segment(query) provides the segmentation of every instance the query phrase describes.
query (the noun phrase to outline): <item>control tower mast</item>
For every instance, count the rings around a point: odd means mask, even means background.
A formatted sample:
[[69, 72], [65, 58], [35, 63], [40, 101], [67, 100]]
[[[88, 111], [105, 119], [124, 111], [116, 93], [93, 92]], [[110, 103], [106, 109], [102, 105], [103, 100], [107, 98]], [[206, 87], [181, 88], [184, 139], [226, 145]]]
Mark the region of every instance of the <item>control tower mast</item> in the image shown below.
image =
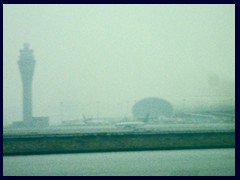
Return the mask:
[[32, 51], [29, 47], [29, 44], [25, 43], [24, 46], [24, 47], [21, 51], [20, 49], [20, 54], [18, 64], [21, 76], [23, 88], [23, 121], [26, 126], [31, 126], [32, 124], [32, 82], [35, 64], [35, 62], [33, 54], [33, 49]]

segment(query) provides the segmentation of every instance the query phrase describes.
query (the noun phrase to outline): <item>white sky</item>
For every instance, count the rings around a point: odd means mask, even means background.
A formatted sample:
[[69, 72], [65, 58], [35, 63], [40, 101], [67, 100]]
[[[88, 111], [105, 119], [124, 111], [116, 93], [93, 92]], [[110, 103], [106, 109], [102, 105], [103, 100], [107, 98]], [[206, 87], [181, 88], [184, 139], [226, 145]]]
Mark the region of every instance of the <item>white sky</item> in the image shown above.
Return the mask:
[[[169, 101], [176, 107], [184, 98], [190, 102], [196, 101], [204, 103], [206, 100], [222, 102], [226, 98], [234, 98], [235, 94], [235, 5], [25, 5], [3, 5], [3, 12], [3, 87], [4, 123], [22, 119], [22, 86], [17, 63], [19, 55], [19, 50], [23, 48], [23, 43], [28, 42], [33, 50], [36, 62], [33, 84], [33, 110], [34, 116], [50, 116], [52, 123], [60, 122], [60, 102], [63, 102], [64, 119], [72, 119], [81, 118], [83, 113], [87, 116], [117, 116], [130, 115], [132, 106], [134, 102], [146, 97], [160, 97]], [[98, 109], [96, 101], [100, 101]]]

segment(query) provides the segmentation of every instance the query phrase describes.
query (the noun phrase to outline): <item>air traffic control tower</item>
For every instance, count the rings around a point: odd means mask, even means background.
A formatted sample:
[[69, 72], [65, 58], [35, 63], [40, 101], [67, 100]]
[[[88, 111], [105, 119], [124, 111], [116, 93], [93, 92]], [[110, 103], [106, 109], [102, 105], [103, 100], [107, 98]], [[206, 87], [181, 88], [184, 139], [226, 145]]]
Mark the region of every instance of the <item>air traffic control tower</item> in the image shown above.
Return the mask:
[[29, 44], [25, 43], [24, 46], [24, 47], [21, 51], [20, 49], [20, 54], [18, 63], [22, 81], [23, 89], [23, 122], [25, 126], [31, 126], [32, 120], [33, 119], [32, 114], [32, 82], [34, 71], [35, 66], [35, 62], [33, 54], [33, 49], [32, 51], [29, 47]]

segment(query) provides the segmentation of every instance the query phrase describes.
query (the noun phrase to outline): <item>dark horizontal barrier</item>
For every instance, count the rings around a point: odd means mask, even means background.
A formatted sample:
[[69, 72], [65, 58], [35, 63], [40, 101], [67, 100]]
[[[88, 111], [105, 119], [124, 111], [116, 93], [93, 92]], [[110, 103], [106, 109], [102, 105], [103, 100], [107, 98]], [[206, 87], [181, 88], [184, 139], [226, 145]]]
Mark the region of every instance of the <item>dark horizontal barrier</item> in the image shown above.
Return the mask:
[[3, 155], [19, 155], [42, 154], [72, 153], [85, 152], [100, 152], [123, 151], [155, 150], [165, 150], [188, 149], [217, 148], [230, 148], [235, 147], [235, 132], [219, 132], [197, 133], [192, 132], [190, 133], [153, 133], [155, 134], [147, 133], [140, 134], [128, 133], [112, 133], [81, 134], [61, 135], [37, 135], [33, 136], [29, 135], [15, 136], [9, 136], [3, 137]]

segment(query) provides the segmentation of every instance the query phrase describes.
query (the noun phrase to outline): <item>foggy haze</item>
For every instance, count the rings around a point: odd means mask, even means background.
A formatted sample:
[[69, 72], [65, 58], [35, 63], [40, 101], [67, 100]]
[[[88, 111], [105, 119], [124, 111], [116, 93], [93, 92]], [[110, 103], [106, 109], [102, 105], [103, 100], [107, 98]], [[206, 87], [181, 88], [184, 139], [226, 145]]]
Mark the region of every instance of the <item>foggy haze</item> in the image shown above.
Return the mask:
[[226, 103], [230, 98], [235, 99], [235, 5], [229, 5], [11, 5], [3, 5], [3, 86], [4, 124], [22, 120], [22, 87], [20, 75], [17, 63], [20, 54], [19, 50], [23, 48], [23, 43], [28, 42], [33, 50], [36, 64], [33, 80], [33, 114], [37, 116], [45, 115], [50, 116], [50, 123], [60, 123], [60, 114], [62, 110], [64, 120], [82, 118], [82, 113], [89, 117], [106, 117], [131, 116], [131, 108], [136, 101], [148, 97], [158, 97], [163, 98], [171, 102], [174, 108], [182, 106], [185, 98], [184, 107], [201, 104], [212, 103]]

